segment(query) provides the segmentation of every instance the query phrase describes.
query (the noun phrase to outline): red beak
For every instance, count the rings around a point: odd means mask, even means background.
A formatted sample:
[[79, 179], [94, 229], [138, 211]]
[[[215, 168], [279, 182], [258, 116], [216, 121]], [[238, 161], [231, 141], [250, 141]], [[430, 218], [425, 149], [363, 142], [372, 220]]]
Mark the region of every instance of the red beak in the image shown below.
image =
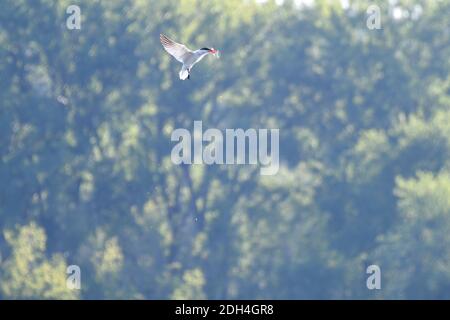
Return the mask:
[[212, 48], [210, 51], [210, 53], [214, 54], [218, 51], [216, 49]]

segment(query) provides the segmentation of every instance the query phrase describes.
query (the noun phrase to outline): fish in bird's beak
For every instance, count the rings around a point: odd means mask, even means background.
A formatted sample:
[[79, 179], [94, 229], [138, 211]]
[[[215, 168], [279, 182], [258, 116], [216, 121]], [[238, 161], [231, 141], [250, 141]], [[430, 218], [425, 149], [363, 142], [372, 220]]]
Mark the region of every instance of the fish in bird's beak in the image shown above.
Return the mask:
[[209, 52], [218, 58], [219, 56], [219, 50], [217, 50], [213, 48], [211, 48]]

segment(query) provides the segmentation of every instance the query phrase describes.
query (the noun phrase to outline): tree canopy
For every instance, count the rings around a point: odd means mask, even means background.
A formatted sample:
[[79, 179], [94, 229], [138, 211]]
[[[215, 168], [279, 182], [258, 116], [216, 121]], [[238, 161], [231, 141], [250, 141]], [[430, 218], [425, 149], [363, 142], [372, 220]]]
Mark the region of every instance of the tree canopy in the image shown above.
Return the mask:
[[[103, 1], [5, 0], [0, 15], [0, 299], [30, 298], [49, 299], [336, 299], [450, 299], [450, 1], [415, 0], [381, 1], [287, 1], [113, 0]], [[205, 128], [280, 128], [280, 171], [274, 176], [261, 176], [255, 165], [174, 165], [171, 161], [171, 132], [176, 128], [190, 128], [199, 119]], [[221, 60], [206, 58], [193, 69], [191, 81], [178, 80], [179, 64], [165, 52], [158, 41], [161, 32], [193, 48], [212, 47], [222, 50]], [[382, 290], [368, 290], [366, 268], [374, 263], [382, 268]], [[81, 290], [69, 290], [66, 285], [66, 267], [74, 264], [81, 268]], [[80, 6], [81, 29], [69, 30], [66, 25], [68, 5]], [[380, 7], [381, 29], [367, 28], [367, 8], [373, 3]]]

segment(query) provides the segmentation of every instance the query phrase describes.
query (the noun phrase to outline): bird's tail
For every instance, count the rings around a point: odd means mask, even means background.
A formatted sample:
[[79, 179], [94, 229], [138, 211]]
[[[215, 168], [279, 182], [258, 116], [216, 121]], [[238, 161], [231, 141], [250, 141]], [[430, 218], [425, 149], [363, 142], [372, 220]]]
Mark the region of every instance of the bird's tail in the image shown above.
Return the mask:
[[183, 64], [183, 66], [180, 71], [179, 74], [179, 78], [182, 80], [186, 80], [188, 78], [189, 74], [188, 70]]

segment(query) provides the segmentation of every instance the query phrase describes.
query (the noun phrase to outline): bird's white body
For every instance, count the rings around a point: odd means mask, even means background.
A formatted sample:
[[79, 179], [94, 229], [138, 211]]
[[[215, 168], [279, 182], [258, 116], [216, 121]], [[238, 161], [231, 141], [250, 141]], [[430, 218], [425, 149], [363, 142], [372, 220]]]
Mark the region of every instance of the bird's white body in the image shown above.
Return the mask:
[[183, 64], [179, 74], [180, 80], [187, 80], [190, 76], [190, 72], [193, 66], [204, 58], [208, 54], [216, 54], [219, 52], [214, 49], [204, 48], [193, 51], [189, 49], [184, 45], [178, 43], [161, 34], [160, 36], [160, 40], [165, 50], [176, 59]]
[[197, 50], [192, 52], [192, 54], [188, 56], [186, 60], [182, 61], [183, 65], [180, 71], [179, 76], [181, 80], [186, 80], [189, 75], [190, 71], [194, 65], [202, 60], [209, 52], [204, 50]]

